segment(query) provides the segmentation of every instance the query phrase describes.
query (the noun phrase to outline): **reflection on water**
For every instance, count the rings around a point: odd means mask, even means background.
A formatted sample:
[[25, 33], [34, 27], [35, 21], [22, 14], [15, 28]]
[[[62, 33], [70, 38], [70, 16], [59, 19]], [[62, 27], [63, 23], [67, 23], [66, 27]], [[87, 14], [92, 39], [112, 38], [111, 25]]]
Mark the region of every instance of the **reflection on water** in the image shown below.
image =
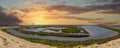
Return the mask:
[[82, 26], [82, 28], [86, 29], [90, 34], [90, 36], [88, 37], [65, 37], [51, 36], [44, 36], [36, 35], [24, 34], [14, 30], [10, 29], [6, 30], [9, 32], [18, 36], [27, 37], [34, 38], [45, 39], [54, 40], [67, 41], [83, 41], [91, 39], [98, 39], [110, 37], [118, 34], [118, 33], [112, 30], [106, 29], [101, 27], [95, 26]]

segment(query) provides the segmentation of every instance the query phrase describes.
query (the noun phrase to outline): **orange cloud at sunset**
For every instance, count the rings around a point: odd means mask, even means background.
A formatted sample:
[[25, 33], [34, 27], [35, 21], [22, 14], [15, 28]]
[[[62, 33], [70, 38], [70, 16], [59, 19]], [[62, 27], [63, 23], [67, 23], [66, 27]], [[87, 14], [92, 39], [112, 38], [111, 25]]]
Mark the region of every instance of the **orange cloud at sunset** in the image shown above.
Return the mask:
[[[74, 24], [84, 23], [82, 24], [86, 23], [89, 23], [88, 20], [96, 20], [98, 19], [93, 19], [81, 18], [83, 17], [80, 18], [72, 16], [65, 15], [70, 13], [63, 11], [65, 12], [61, 11], [54, 10], [50, 11], [45, 9], [39, 9], [31, 8], [27, 8], [29, 9], [25, 9], [19, 10], [21, 9], [15, 10], [13, 10], [13, 14], [15, 12], [18, 14], [14, 14], [22, 21], [20, 24], [27, 25], [35, 24], [33, 25], [40, 24], [71, 24], [69, 23]], [[70, 23], [73, 21], [75, 23]]]
[[[26, 6], [31, 6], [33, 7], [19, 8], [13, 8], [6, 12], [9, 15], [10, 14], [14, 15], [11, 17], [14, 17], [19, 20], [21, 21], [16, 23], [16, 24], [23, 25], [48, 25], [61, 24], [65, 25], [63, 24], [68, 24], [75, 25], [73, 24], [77, 25], [75, 24], [79, 25], [81, 24], [84, 25], [88, 25], [103, 24], [109, 24], [114, 23], [112, 24], [116, 23], [115, 24], [119, 22], [118, 20], [119, 20], [118, 18], [120, 17], [119, 14], [118, 5], [113, 5], [97, 6], [83, 7], [85, 8], [81, 7], [80, 7], [65, 5], [48, 5], [40, 3], [40, 2], [35, 1], [33, 2], [27, 2], [23, 3], [28, 5]], [[111, 7], [112, 8], [107, 8], [107, 7]], [[109, 12], [111, 13], [113, 14], [109, 14]]]

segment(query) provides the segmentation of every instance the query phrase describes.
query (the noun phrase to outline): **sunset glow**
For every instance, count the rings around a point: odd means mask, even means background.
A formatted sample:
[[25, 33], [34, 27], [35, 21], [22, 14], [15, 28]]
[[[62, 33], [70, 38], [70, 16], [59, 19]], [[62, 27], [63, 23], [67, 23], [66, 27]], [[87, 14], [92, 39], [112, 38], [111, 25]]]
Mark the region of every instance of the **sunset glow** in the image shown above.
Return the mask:
[[[12, 1], [17, 5], [13, 5], [9, 7], [8, 6], [9, 3], [4, 4], [6, 3], [4, 3], [0, 5], [1, 6], [4, 8], [4, 7], [8, 9], [5, 9], [5, 13], [8, 15], [12, 15], [10, 14], [15, 15], [11, 17], [15, 17], [18, 21], [19, 19], [18, 23], [14, 23], [16, 24], [25, 25], [48, 25], [61, 24], [66, 25], [64, 24], [77, 25], [89, 25], [104, 24], [115, 24], [119, 25], [120, 23], [120, 18], [119, 20], [120, 16], [118, 9], [119, 11], [119, 7], [117, 5], [102, 6], [100, 6], [105, 4], [95, 3], [97, 5], [92, 5], [92, 4], [88, 2], [93, 2], [91, 1], [85, 1], [87, 2], [89, 3], [89, 4], [90, 5], [84, 4], [85, 2], [83, 2], [83, 4], [80, 3], [80, 4], [75, 1], [71, 4], [67, 3], [61, 4], [57, 4], [57, 2], [61, 2], [62, 1], [58, 1], [54, 2], [53, 0], [54, 3], [53, 4], [49, 2], [53, 2], [52, 1], [48, 1], [38, 0], [37, 1], [29, 0], [24, 1], [20, 0], [22, 1]], [[111, 7], [111, 8], [109, 9], [106, 7]], [[6, 23], [1, 23], [4, 24], [8, 24]], [[71, 1], [67, 1], [65, 2], [69, 2]], [[75, 5], [78, 4], [78, 6]], [[5, 1], [0, 1], [3, 2]], [[72, 1], [74, 0], [70, 0]], [[112, 7], [111, 6], [114, 6]], [[117, 9], [114, 9], [115, 8]]]

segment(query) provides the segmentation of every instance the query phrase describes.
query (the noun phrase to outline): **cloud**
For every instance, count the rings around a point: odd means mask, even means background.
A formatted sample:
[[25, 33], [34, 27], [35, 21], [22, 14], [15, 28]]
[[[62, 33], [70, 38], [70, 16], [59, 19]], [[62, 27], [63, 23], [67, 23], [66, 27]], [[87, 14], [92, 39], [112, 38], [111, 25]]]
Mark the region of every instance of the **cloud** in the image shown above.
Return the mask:
[[120, 0], [114, 0], [111, 2], [116, 3], [120, 3]]
[[103, 25], [120, 25], [120, 22], [106, 22], [102, 21], [104, 22], [100, 21], [91, 21], [92, 24]]
[[[55, 11], [49, 12], [49, 11], [45, 9], [45, 10], [38, 9], [32, 8], [28, 8], [26, 9], [17, 9], [17, 13], [19, 17], [20, 20], [22, 20], [22, 23], [20, 24], [33, 24], [40, 23], [38, 24], [46, 23], [50, 21], [50, 22], [55, 21], [59, 21], [57, 22], [61, 21], [60, 22], [64, 20], [64, 21], [68, 22], [71, 22], [68, 20], [73, 20], [77, 22], [77, 23], [82, 21], [86, 22], [93, 21], [100, 21], [104, 19], [102, 18], [91, 18], [83, 17], [75, 16], [71, 16], [63, 14], [62, 16], [61, 12], [63, 11], [58, 12], [60, 11], [56, 12], [58, 11]], [[24, 12], [24, 13], [24, 15], [22, 17], [21, 14], [23, 14], [23, 13], [20, 12]], [[66, 22], [62, 22], [64, 23]], [[68, 23], [70, 24], [72, 23]], [[59, 15], [59, 13], [60, 13], [60, 14]], [[31, 20], [32, 20], [32, 21], [31, 22]]]
[[4, 9], [4, 8], [0, 6], [0, 11], [1, 13]]
[[[90, 0], [90, 1], [86, 1], [89, 2], [89, 4], [92, 4], [92, 5], [87, 5], [85, 7], [76, 7], [71, 5], [66, 5], [66, 4], [48, 5], [47, 2], [42, 2], [42, 1], [24, 2], [24, 4], [33, 5], [33, 6], [36, 6], [36, 8], [43, 8], [50, 11], [57, 10], [57, 11], [66, 11], [66, 12], [69, 12], [70, 14], [81, 14], [81, 13], [87, 13], [87, 12], [91, 12], [91, 11], [98, 11], [98, 10], [112, 10], [112, 11], [107, 11], [107, 12], [98, 12], [98, 13], [107, 13], [108, 14], [108, 13], [111, 14], [112, 13], [112, 14], [119, 14], [120, 11], [119, 10], [120, 10], [120, 7], [119, 6], [120, 6], [120, 0]], [[102, 5], [99, 5], [99, 4], [102, 4]], [[91, 2], [91, 3], [90, 3]], [[71, 3], [72, 4], [72, 3]], [[92, 3], [93, 3], [93, 4]], [[83, 4], [84, 5], [84, 4]]]
[[[39, 2], [32, 2], [34, 3], [30, 2], [26, 2], [23, 4], [33, 5], [37, 5], [36, 9], [35, 7], [19, 9], [14, 9], [15, 12], [10, 14], [7, 14], [4, 12], [1, 11], [5, 9], [2, 9], [1, 7], [0, 12], [0, 23], [3, 24], [15, 24], [22, 23], [20, 24], [24, 23], [23, 24], [39, 23], [37, 22], [42, 23], [43, 21], [43, 24], [46, 20], [46, 22], [50, 20], [54, 20], [58, 21], [56, 20], [62, 21], [60, 20], [64, 21], [62, 20], [67, 20], [66, 22], [70, 20], [74, 20], [80, 22], [81, 20], [83, 21], [87, 21], [93, 24], [117, 24], [117, 22], [100, 22], [106, 19], [100, 18], [91, 18], [87, 17], [73, 16], [69, 14], [77, 15], [79, 14], [95, 11], [104, 10], [106, 11], [96, 12], [98, 13], [94, 12], [97, 14], [100, 13], [104, 14], [103, 13], [107, 14], [105, 13], [114, 14], [120, 14], [120, 6], [119, 8], [120, 4], [119, 3], [115, 4], [110, 4], [98, 5], [94, 6], [93, 4], [93, 6], [79, 7], [72, 6], [68, 5], [44, 5], [43, 3]], [[118, 2], [118, 0], [115, 1], [115, 0], [112, 2]], [[107, 1], [103, 1], [101, 0], [101, 2], [105, 2]]]
[[87, 8], [77, 7], [64, 5], [58, 5], [54, 6], [51, 6], [51, 9], [61, 11], [66, 11], [72, 14], [77, 14], [84, 13], [92, 11], [96, 11], [93, 9]]
[[[69, 12], [71, 14], [78, 14], [85, 13], [93, 11], [104, 10], [105, 10], [108, 12], [97, 12], [100, 13], [107, 13], [112, 14], [110, 13], [115, 14], [120, 14], [120, 1], [118, 0], [96, 0], [95, 3], [98, 4], [104, 2], [109, 2], [107, 4], [99, 5], [92, 5], [84, 7], [78, 7], [67, 5], [46, 5], [46, 4], [39, 1], [34, 2], [31, 4], [33, 4], [46, 9], [52, 11], [52, 10], [63, 11]], [[106, 10], [111, 10], [113, 11], [108, 11]], [[93, 2], [94, 2], [94, 1], [93, 0]]]
[[[120, 4], [116, 4], [118, 5], [109, 5], [101, 6], [101, 8], [97, 7], [97, 8], [101, 9], [106, 10], [106, 12], [100, 12], [98, 13], [103, 13], [116, 14], [120, 14]], [[109, 11], [107, 11], [107, 10], [108, 10]]]
[[68, 16], [63, 16], [57, 15], [55, 16], [47, 16], [44, 18], [51, 19], [63, 19], [61, 18], [66, 19], [70, 19], [81, 20], [94, 21], [99, 21], [100, 19], [100, 21], [104, 19], [100, 18], [92, 18], [94, 19], [90, 18], [80, 17]]
[[87, 8], [79, 7], [78, 7], [67, 5], [62, 4], [64, 5], [49, 5], [45, 3], [47, 2], [34, 1], [32, 2], [24, 2], [24, 4], [26, 4], [36, 6], [36, 8], [43, 8], [47, 10], [53, 11], [54, 10], [60, 11], [64, 11], [68, 12], [72, 14], [78, 14], [87, 12], [92, 11], [94, 11], [94, 9]]
[[4, 12], [3, 11], [4, 8], [0, 7], [0, 25], [16, 25], [20, 22], [21, 22], [19, 19], [12, 14], [7, 14]]
[[19, 4], [29, 5], [32, 3], [30, 2], [24, 2], [22, 3]]

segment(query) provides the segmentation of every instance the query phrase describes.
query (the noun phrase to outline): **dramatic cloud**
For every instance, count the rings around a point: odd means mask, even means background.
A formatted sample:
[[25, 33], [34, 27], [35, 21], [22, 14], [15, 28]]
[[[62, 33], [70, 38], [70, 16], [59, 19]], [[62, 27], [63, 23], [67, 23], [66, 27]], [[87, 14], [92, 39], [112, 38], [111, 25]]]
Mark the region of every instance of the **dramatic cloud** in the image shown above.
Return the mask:
[[[108, 13], [112, 14], [110, 13], [115, 14], [120, 14], [120, 1], [118, 0], [96, 0], [92, 2], [95, 4], [91, 5], [87, 5], [84, 7], [77, 7], [69, 5], [46, 5], [41, 2], [37, 1], [30, 4], [32, 4], [36, 5], [40, 7], [46, 8], [48, 10], [52, 11], [53, 10], [62, 11], [66, 11], [72, 14], [77, 14], [84, 13], [88, 12], [101, 10], [105, 10], [105, 12], [98, 12], [101, 13]], [[87, 1], [90, 2], [92, 1]], [[83, 3], [83, 5], [84, 5], [84, 4]], [[101, 4], [102, 4], [102, 5], [101, 6]]]
[[[58, 22], [64, 20], [64, 21], [68, 21], [69, 19], [72, 20], [81, 21], [81, 20], [86, 22], [87, 21], [93, 24], [98, 24], [96, 23], [92, 23], [96, 21], [97, 21], [102, 24], [107, 24], [108, 23], [108, 24], [112, 22], [106, 22], [107, 23], [101, 22], [100, 21], [106, 20], [102, 18], [97, 17], [99, 18], [91, 18], [85, 17], [81, 17], [77, 14], [83, 14], [89, 12], [97, 11], [101, 10], [105, 10], [106, 12], [110, 12], [111, 10], [114, 11], [116, 10], [117, 11], [119, 12], [114, 12], [115, 14], [120, 12], [118, 10], [118, 6], [120, 6], [116, 4], [112, 5], [109, 5], [95, 6], [79, 7], [64, 5], [56, 5], [44, 6], [44, 4], [39, 3], [41, 2], [36, 2], [32, 4], [39, 6], [38, 8], [29, 8], [21, 9], [22, 13], [23, 12], [24, 16], [21, 17], [23, 18], [20, 18], [24, 23], [29, 24], [35, 24], [40, 23], [38, 24], [42, 23], [40, 24], [44, 23], [49, 22], [47, 21], [53, 22], [49, 20], [56, 20], [57, 21], [58, 19]], [[69, 14], [75, 14], [79, 16], [71, 16], [73, 15], [69, 16]], [[99, 14], [100, 13], [106, 13], [103, 11], [101, 12], [95, 12]], [[31, 22], [27, 22], [29, 21], [31, 20], [29, 19], [34, 20]], [[18, 13], [20, 17], [21, 13], [20, 13]], [[47, 22], [42, 22], [45, 21]], [[114, 23], [116, 24], [115, 21]]]
[[[42, 0], [38, 1], [27, 1], [23, 3], [24, 2], [20, 2], [22, 5], [21, 4], [21, 8], [20, 9], [17, 5], [16, 8], [12, 8], [7, 12], [3, 12], [4, 9], [1, 6], [0, 9], [0, 23], [3, 24], [11, 24], [9, 25], [18, 24], [26, 25], [39, 24], [118, 24], [119, 21], [116, 20], [119, 20], [120, 9], [119, 5], [120, 7], [120, 1], [118, 0], [88, 0], [90, 1], [86, 0], [83, 1], [81, 0], [76, 1], [74, 0], [65, 1], [61, 0], [54, 1], [56, 0], [51, 0], [47, 1], [47, 0], [44, 2], [42, 2]], [[22, 6], [23, 4], [25, 5], [23, 6]], [[62, 4], [59, 4], [60, 3]]]
[[88, 8], [76, 7], [64, 5], [58, 5], [56, 6], [51, 6], [51, 9], [61, 11], [66, 11], [73, 14], [78, 14], [87, 12], [94, 11], [96, 10]]
[[94, 7], [95, 9], [106, 10], [105, 12], [100, 12], [98, 13], [103, 13], [116, 14], [120, 14], [120, 4], [116, 4], [114, 5], [106, 5], [102, 6]]
[[5, 14], [7, 13], [3, 12], [4, 8], [0, 7], [0, 25], [16, 25], [21, 21], [19, 19], [12, 14]]
[[120, 0], [114, 0], [111, 2], [116, 3], [120, 3]]
[[[41, 9], [31, 8], [28, 8], [24, 9], [17, 9], [13, 11], [17, 11], [16, 12], [19, 17], [18, 17], [22, 22], [24, 24], [50, 24], [47, 22], [52, 22], [61, 24], [62, 23], [58, 23], [60, 22], [64, 20], [64, 21], [69, 22], [71, 22], [68, 20], [76, 20], [77, 22], [86, 21], [84, 22], [93, 21], [99, 21], [104, 19], [100, 18], [91, 18], [79, 17], [73, 16], [69, 16], [69, 15], [67, 12], [68, 15], [65, 14], [67, 13], [63, 13], [63, 11], [54, 10], [50, 11], [49, 9]], [[58, 22], [54, 22], [55, 21], [56, 21]], [[31, 22], [31, 20], [32, 20], [32, 21]], [[64, 22], [63, 21], [63, 23], [64, 23]]]
[[72, 19], [79, 20], [83, 20], [86, 21], [84, 20], [89, 21], [99, 21], [100, 19], [100, 21], [104, 19], [100, 18], [94, 18], [96, 19], [88, 18], [79, 17], [69, 16], [61, 16], [57, 15], [59, 16], [47, 16], [44, 18], [51, 19], [63, 19], [61, 18], [66, 19]]
[[98, 13], [103, 13], [116, 14], [120, 14], [120, 4], [112, 4], [114, 5], [110, 5], [96, 6], [90, 6], [82, 8], [83, 7], [76, 7], [63, 5], [51, 6], [52, 7], [47, 9], [62, 11], [66, 11], [72, 14], [77, 14], [89, 12], [94, 11], [105, 10], [105, 12], [100, 12]]
[[119, 25], [120, 23], [120, 22], [100, 22], [102, 21], [94, 22], [96, 21], [92, 22], [91, 23], [99, 25]]

